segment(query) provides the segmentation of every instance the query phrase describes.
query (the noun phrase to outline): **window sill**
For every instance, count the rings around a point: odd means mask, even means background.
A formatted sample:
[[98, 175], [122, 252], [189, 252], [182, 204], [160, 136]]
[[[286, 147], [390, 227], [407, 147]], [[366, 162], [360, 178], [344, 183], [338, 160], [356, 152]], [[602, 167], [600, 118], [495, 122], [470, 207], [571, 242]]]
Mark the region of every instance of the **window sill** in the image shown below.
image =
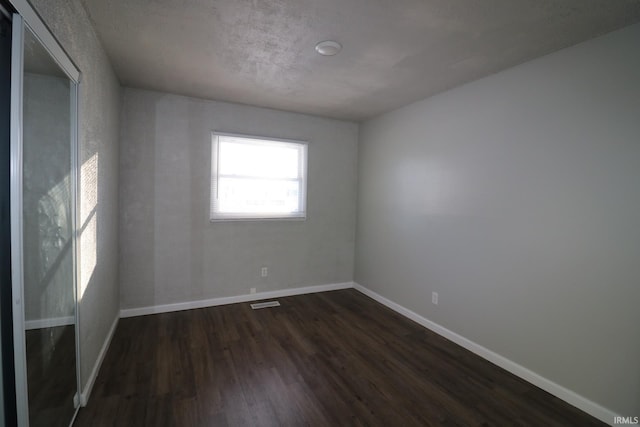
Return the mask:
[[307, 217], [305, 215], [300, 217], [240, 217], [218, 218], [210, 218], [209, 223], [231, 222], [260, 222], [289, 221], [306, 221]]

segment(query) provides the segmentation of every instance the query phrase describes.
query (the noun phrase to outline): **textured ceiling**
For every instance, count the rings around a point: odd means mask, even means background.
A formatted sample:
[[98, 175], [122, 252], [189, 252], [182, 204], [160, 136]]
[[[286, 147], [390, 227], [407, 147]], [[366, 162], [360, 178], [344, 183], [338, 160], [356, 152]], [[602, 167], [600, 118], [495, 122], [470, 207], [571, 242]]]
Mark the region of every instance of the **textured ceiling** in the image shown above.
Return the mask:
[[[213, 0], [82, 0], [123, 85], [212, 99], [235, 102], [338, 118], [358, 120], [376, 115], [559, 49], [640, 21], [640, 0], [393, 0]], [[345, 48], [335, 57], [322, 57], [314, 52], [315, 43], [329, 39], [338, 40]]]

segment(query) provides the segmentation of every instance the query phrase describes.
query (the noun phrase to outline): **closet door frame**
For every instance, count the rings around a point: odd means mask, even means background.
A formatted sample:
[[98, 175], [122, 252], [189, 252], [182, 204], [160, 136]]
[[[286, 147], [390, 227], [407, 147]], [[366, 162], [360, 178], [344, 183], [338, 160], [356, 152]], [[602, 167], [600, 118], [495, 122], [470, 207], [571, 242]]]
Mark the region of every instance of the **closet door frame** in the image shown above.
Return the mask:
[[70, 173], [71, 195], [73, 284], [75, 327], [76, 383], [76, 394], [74, 398], [75, 415], [81, 403], [79, 327], [78, 292], [77, 280], [78, 274], [78, 242], [79, 236], [77, 224], [79, 184], [78, 157], [78, 96], [81, 73], [27, 0], [9, 0], [17, 12], [13, 14], [12, 23], [11, 108], [11, 140], [10, 169], [11, 193], [10, 197], [11, 213], [11, 254], [14, 355], [17, 420], [20, 427], [29, 425], [29, 410], [27, 378], [24, 295], [23, 226], [23, 104], [24, 40], [25, 30], [30, 30], [66, 74], [70, 81], [70, 106], [71, 112], [70, 134], [71, 168]]

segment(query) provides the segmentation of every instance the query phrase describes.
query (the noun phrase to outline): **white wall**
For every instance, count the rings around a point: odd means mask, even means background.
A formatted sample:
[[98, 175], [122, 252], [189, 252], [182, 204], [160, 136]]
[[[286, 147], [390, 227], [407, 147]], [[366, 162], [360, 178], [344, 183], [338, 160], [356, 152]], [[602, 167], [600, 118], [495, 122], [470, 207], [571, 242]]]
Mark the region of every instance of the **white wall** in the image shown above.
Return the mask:
[[[252, 286], [257, 292], [350, 281], [353, 277], [356, 194], [357, 124], [241, 105], [195, 99], [161, 93], [124, 88], [120, 165], [120, 258], [121, 308], [126, 309], [247, 294]], [[304, 221], [209, 222], [211, 130], [308, 141], [308, 218]], [[260, 278], [261, 266], [268, 266], [268, 278]]]
[[79, 309], [80, 326], [81, 381], [85, 389], [113, 322], [119, 312], [119, 295], [117, 253], [118, 245], [118, 137], [121, 88], [80, 0], [30, 0], [34, 7], [82, 73], [80, 88], [79, 109], [79, 158], [81, 166], [80, 177], [80, 216], [78, 224], [81, 228], [79, 285], [81, 293]]
[[[355, 281], [439, 324], [621, 415], [640, 415], [640, 25], [635, 25], [466, 85], [365, 122], [360, 130], [358, 214]], [[439, 292], [440, 305], [431, 304], [431, 291]]]

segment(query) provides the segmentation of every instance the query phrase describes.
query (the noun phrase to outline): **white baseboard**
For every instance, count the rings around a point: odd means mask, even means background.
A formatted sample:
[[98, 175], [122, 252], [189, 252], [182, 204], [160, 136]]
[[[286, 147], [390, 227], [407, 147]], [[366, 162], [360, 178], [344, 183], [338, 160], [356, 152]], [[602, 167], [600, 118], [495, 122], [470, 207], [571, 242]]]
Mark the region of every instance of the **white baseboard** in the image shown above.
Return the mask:
[[28, 330], [48, 328], [63, 326], [73, 325], [75, 322], [75, 316], [66, 316], [62, 317], [40, 319], [26, 320], [25, 323], [25, 329]]
[[517, 376], [534, 385], [544, 390], [605, 423], [612, 425], [614, 418], [619, 415], [606, 408], [512, 361], [418, 314], [380, 295], [357, 283], [352, 286], [357, 290], [400, 314], [442, 336]]
[[353, 282], [345, 282], [343, 283], [329, 284], [286, 289], [235, 296], [168, 304], [127, 309], [120, 310], [120, 317], [123, 318], [146, 315], [209, 307], [223, 305], [267, 299], [337, 290], [351, 288], [354, 286]]
[[117, 315], [112, 324], [95, 363], [92, 371], [88, 379], [83, 388], [80, 398], [80, 403], [82, 407], [86, 406], [99, 371], [112, 339], [116, 329], [119, 319]]

